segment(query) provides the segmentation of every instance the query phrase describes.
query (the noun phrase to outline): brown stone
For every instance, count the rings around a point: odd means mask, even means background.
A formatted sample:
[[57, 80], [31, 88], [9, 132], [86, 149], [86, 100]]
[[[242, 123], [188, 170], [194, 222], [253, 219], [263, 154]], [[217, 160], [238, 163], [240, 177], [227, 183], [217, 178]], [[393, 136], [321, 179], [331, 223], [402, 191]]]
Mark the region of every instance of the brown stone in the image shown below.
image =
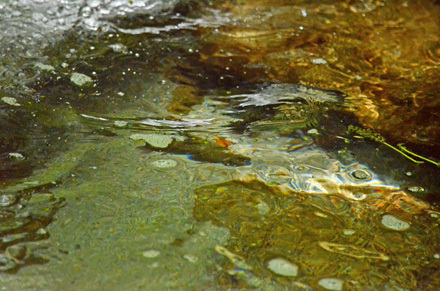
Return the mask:
[[218, 7], [229, 12], [233, 24], [214, 29], [202, 29], [200, 62], [202, 67], [231, 74], [236, 78], [252, 82], [302, 83], [324, 89], [335, 89], [347, 94], [346, 103], [348, 110], [355, 113], [363, 125], [374, 129], [393, 142], [406, 142], [434, 147], [440, 145], [440, 103], [439, 99], [440, 89], [440, 7], [429, 1], [336, 1], [323, 5], [321, 0], [296, 3], [292, 1], [241, 0]]
[[190, 111], [192, 106], [200, 103], [201, 97], [196, 88], [192, 86], [182, 85], [175, 89], [172, 96], [173, 96], [171, 104], [167, 108], [168, 111], [175, 114], [186, 114]]

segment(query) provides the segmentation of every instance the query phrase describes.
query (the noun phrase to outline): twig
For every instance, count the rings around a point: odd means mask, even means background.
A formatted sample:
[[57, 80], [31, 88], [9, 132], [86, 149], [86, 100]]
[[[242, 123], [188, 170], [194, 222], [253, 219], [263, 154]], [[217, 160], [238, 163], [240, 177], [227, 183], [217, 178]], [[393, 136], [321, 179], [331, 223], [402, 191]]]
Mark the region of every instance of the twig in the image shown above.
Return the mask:
[[422, 159], [435, 165], [438, 167], [440, 167], [440, 162], [436, 162], [430, 159], [419, 155], [414, 153], [406, 148], [403, 144], [398, 144], [397, 146], [403, 151], [416, 157]]
[[411, 154], [417, 157], [435, 164], [438, 166], [440, 164], [433, 161], [423, 157], [415, 154], [411, 152], [401, 145], [397, 145], [403, 150], [400, 150], [386, 142], [384, 138], [379, 134], [374, 132], [369, 129], [365, 129], [350, 125], [349, 124], [347, 132], [350, 133], [356, 133], [362, 136], [383, 144], [389, 147], [399, 153], [413, 162], [417, 164], [421, 164], [425, 162], [421, 161], [420, 161], [413, 158], [406, 154], [406, 153]]

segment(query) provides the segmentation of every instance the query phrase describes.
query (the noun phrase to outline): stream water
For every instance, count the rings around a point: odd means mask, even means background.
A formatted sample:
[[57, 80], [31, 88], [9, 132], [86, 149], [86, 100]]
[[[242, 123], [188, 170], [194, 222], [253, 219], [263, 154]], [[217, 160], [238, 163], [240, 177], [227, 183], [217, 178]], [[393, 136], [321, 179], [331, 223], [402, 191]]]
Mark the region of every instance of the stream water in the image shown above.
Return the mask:
[[437, 290], [440, 286], [439, 136], [440, 80], [440, 7], [433, 1], [203, 1], [11, 0], [0, 3], [0, 290], [412, 290]]

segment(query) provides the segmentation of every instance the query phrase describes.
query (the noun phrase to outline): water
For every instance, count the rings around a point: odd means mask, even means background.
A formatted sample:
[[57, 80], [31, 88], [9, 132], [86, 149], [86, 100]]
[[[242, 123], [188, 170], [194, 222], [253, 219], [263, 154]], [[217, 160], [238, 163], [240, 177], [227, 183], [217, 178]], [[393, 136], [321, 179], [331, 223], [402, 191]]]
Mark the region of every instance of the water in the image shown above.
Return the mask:
[[439, 167], [427, 161], [418, 165], [384, 144], [347, 131], [349, 125], [371, 129], [383, 135], [389, 146], [404, 142], [406, 147], [436, 162], [438, 144], [438, 98], [434, 97], [439, 87], [438, 37], [440, 8], [429, 1], [410, 3], [376, 1], [285, 3], [281, 1], [226, 2], [158, 1], [5, 1], [1, 4], [0, 89], [1, 100], [0, 167], [0, 277], [2, 290], [244, 290], [434, 290], [439, 287], [440, 245], [438, 198]]

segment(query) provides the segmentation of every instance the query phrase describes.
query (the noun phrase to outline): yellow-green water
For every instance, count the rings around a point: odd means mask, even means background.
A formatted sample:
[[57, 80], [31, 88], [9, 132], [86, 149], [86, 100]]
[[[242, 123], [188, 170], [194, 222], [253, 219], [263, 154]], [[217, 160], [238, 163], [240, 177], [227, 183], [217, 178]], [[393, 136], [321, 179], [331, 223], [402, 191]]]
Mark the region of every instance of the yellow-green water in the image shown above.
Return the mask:
[[[407, 147], [436, 161], [438, 92], [438, 10], [432, 1], [354, 1], [198, 2], [156, 2], [141, 1], [107, 4], [95, 1], [82, 6], [75, 1], [64, 7], [60, 2], [46, 3], [10, 1], [2, 5], [11, 23], [4, 38], [0, 95], [0, 108], [1, 119], [0, 260], [0, 290], [435, 290], [439, 287], [440, 243], [438, 200], [440, 169], [431, 163], [416, 164], [385, 145], [347, 132], [348, 125], [371, 128], [393, 145], [404, 141]], [[36, 24], [49, 31], [43, 39], [34, 35]], [[45, 7], [63, 6], [57, 13]], [[87, 81], [81, 86], [74, 77]]]

